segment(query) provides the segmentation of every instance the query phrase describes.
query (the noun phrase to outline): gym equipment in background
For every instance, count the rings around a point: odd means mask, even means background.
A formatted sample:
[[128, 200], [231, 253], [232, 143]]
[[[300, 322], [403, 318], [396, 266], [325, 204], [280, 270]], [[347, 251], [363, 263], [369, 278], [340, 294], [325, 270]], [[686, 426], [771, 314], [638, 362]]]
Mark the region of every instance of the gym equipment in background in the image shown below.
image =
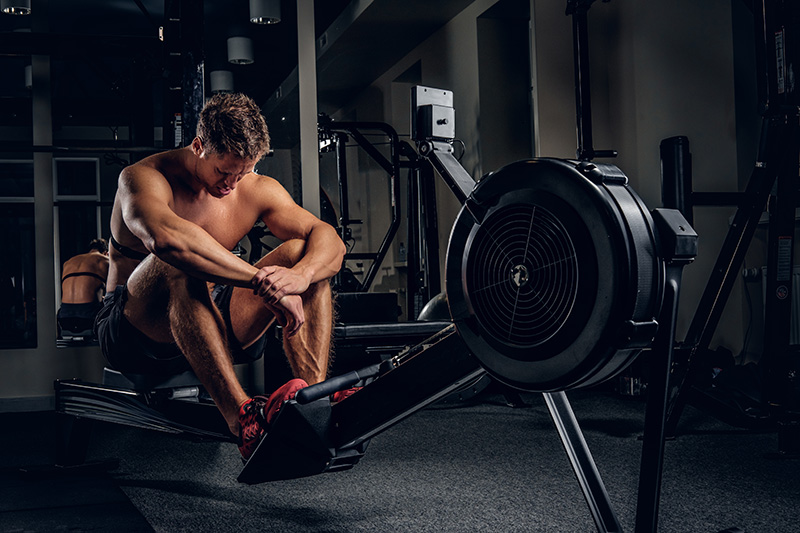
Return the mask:
[[[402, 169], [408, 171], [407, 231], [405, 237], [406, 316], [408, 321], [416, 320], [423, 306], [440, 292], [438, 232], [432, 170], [408, 143], [400, 140], [398, 134], [390, 125], [379, 122], [363, 122], [335, 121], [321, 113], [318, 126], [321, 153], [335, 152], [339, 211], [338, 223], [334, 225], [348, 248], [343, 267], [333, 280], [334, 289], [346, 300], [354, 293], [361, 307], [365, 307], [370, 298], [378, 300], [371, 308], [372, 322], [381, 322], [375, 317], [382, 316], [387, 306], [369, 291], [401, 225], [401, 205], [400, 182]], [[350, 252], [353, 237], [352, 226], [362, 224], [363, 220], [351, 218], [348, 171], [347, 142], [351, 140], [388, 175], [390, 223], [376, 252]], [[368, 260], [368, 269], [358, 278], [348, 265]], [[344, 304], [341, 311], [348, 316], [352, 306]], [[380, 149], [381, 144], [388, 147], [388, 154]], [[380, 142], [370, 140], [377, 135]], [[397, 321], [395, 317], [385, 321]], [[349, 323], [344, 316], [342, 322]]]
[[[678, 345], [669, 405], [668, 434], [674, 434], [685, 405], [689, 402], [736, 426], [754, 428], [778, 428], [778, 456], [800, 456], [800, 390], [796, 377], [800, 368], [799, 348], [790, 342], [794, 243], [796, 222], [798, 161], [800, 157], [800, 89], [791, 81], [790, 66], [800, 59], [800, 4], [787, 0], [758, 0], [753, 7], [755, 27], [756, 62], [760, 104], [763, 110], [761, 136], [756, 163], [744, 191], [740, 193], [700, 193], [692, 191], [691, 162], [688, 139], [676, 137], [662, 141], [665, 205], [679, 209], [691, 220], [694, 205], [736, 205], [737, 209], [684, 340]], [[723, 386], [711, 391], [702, 386], [707, 379], [701, 374], [712, 371], [700, 361], [709, 351], [709, 346], [733, 287], [741, 272], [746, 253], [765, 209], [769, 213], [763, 348], [757, 371], [747, 376], [749, 387], [759, 398], [745, 397], [734, 391], [726, 395]]]

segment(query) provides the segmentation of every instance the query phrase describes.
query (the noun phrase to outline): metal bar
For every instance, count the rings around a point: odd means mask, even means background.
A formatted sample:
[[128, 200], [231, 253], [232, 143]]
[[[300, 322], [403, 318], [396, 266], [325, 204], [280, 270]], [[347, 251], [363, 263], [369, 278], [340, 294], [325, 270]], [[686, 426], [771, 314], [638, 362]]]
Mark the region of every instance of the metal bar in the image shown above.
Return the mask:
[[[339, 201], [340, 208], [339, 225], [340, 237], [346, 246], [352, 235], [349, 225], [353, 222], [350, 217], [347, 166], [346, 143], [346, 134], [342, 133], [335, 133], [331, 135], [335, 150]], [[334, 277], [335, 284], [341, 288], [343, 281], [343, 274], [341, 270]], [[348, 258], [347, 255], [344, 258], [345, 262]]]
[[441, 292], [440, 265], [439, 261], [440, 253], [439, 245], [438, 220], [435, 185], [430, 167], [421, 174], [420, 192], [422, 215], [420, 221], [423, 225], [424, 231], [420, 253], [424, 254], [425, 281], [427, 293], [426, 302]]
[[[389, 174], [391, 201], [391, 220], [390, 225], [378, 249], [375, 260], [370, 266], [362, 283], [364, 290], [368, 290], [377, 273], [400, 226], [399, 178], [398, 138], [397, 134], [390, 126], [380, 123], [354, 123], [346, 128], [348, 132], [359, 145]], [[364, 136], [358, 129], [378, 129], [390, 137], [390, 156], [391, 160], [387, 160]], [[342, 123], [337, 125], [342, 128]]]
[[738, 277], [738, 272], [761, 215], [765, 209], [768, 197], [776, 178], [776, 154], [775, 145], [782, 145], [783, 128], [776, 120], [767, 120], [766, 125], [766, 139], [762, 144], [769, 152], [763, 151], [756, 164], [723, 245], [712, 273], [686, 336], [685, 343], [707, 347], [714, 330], [718, 324], [722, 311], [734, 283]]
[[406, 312], [407, 320], [412, 321], [417, 319], [422, 308], [420, 291], [424, 288], [424, 282], [420, 280], [418, 274], [422, 269], [423, 255], [420, 251], [424, 241], [421, 237], [423, 225], [420, 214], [422, 209], [420, 195], [421, 181], [421, 172], [419, 166], [409, 170], [408, 189], [407, 228], [406, 259], [407, 271], [406, 292]]
[[452, 153], [452, 147], [449, 143], [432, 142], [420, 144], [420, 151], [423, 156], [427, 157], [434, 167], [439, 173], [453, 192], [460, 203], [464, 204], [467, 198], [471, 193], [475, 186], [475, 182], [472, 177], [455, 158]]
[[346, 230], [351, 222], [350, 216], [347, 169], [346, 140], [346, 135], [343, 133], [335, 133], [333, 139], [335, 149], [340, 206], [340, 221], [343, 241], [350, 237], [346, 235]]
[[678, 209], [691, 225], [693, 218], [692, 171], [690, 147], [688, 138], [684, 136], [677, 136], [660, 141], [660, 154], [662, 173], [662, 203], [664, 207]]
[[652, 365], [648, 382], [647, 401], [638, 493], [635, 532], [640, 533], [653, 533], [657, 530], [659, 503], [660, 498], [669, 390], [669, 380], [674, 350], [674, 339], [677, 316], [680, 282], [683, 265], [667, 267], [662, 315], [659, 320], [660, 326], [650, 360]]
[[[348, 132], [359, 145], [390, 175], [396, 174], [397, 169], [394, 163], [382, 155], [374, 146], [370, 141], [366, 139], [362, 133], [354, 127], [348, 129]], [[390, 138], [390, 148], [393, 153], [397, 142], [397, 137], [395, 133], [394, 135], [387, 134]]]
[[594, 158], [592, 130], [590, 87], [590, 75], [588, 45], [588, 28], [587, 13], [589, 6], [579, 7], [572, 13], [573, 29], [574, 73], [576, 100], [577, 144], [577, 158], [583, 160], [590, 160]]
[[708, 347], [718, 324], [728, 298], [736, 281], [750, 243], [776, 178], [777, 165], [784, 142], [785, 134], [780, 118], [775, 116], [764, 118], [758, 159], [719, 254], [684, 340], [686, 355], [675, 361], [668, 411], [668, 434], [674, 433], [689, 391], [693, 357], [698, 351]]
[[345, 259], [364, 259], [376, 261], [378, 257], [378, 254], [373, 252], [355, 252], [351, 253], [345, 253]]
[[622, 528], [611, 505], [607, 491], [565, 393], [561, 392], [542, 393], [561, 440], [585, 498], [598, 531], [602, 533], [609, 532], [621, 532]]

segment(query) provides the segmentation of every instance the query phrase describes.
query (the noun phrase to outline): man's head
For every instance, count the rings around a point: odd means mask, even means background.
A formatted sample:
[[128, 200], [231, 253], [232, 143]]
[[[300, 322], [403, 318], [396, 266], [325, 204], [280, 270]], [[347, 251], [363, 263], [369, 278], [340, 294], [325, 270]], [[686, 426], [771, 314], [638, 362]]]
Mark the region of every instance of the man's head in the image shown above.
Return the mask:
[[96, 251], [102, 253], [108, 252], [108, 248], [107, 241], [102, 238], [98, 238], [92, 240], [89, 244], [89, 251]]
[[203, 150], [210, 154], [221, 155], [232, 154], [242, 159], [258, 161], [269, 149], [270, 141], [267, 126], [259, 108], [252, 99], [245, 95], [235, 94], [218, 94], [212, 97], [201, 111], [197, 127], [197, 136], [202, 143]]

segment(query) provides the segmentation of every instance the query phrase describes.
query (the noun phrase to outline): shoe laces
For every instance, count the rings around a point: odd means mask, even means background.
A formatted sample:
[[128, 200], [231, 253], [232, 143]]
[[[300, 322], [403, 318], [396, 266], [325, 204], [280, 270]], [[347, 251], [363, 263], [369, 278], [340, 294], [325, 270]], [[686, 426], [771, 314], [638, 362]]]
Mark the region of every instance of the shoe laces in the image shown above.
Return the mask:
[[241, 407], [243, 412], [239, 416], [240, 426], [240, 439], [243, 444], [259, 437], [266, 427], [266, 420], [264, 412], [264, 408], [267, 402], [267, 398], [262, 396], [255, 396]]

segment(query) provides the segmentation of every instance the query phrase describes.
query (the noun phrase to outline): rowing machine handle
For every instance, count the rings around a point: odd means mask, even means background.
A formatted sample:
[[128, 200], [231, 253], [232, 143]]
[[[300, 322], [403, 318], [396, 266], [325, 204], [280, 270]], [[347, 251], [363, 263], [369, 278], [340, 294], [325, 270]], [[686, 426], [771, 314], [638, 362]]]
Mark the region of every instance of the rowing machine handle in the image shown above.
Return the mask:
[[359, 370], [352, 371], [305, 388], [298, 391], [295, 397], [296, 401], [300, 404], [306, 404], [339, 391], [353, 386], [360, 381], [366, 378], [373, 377], [379, 373], [381, 365], [376, 364]]

